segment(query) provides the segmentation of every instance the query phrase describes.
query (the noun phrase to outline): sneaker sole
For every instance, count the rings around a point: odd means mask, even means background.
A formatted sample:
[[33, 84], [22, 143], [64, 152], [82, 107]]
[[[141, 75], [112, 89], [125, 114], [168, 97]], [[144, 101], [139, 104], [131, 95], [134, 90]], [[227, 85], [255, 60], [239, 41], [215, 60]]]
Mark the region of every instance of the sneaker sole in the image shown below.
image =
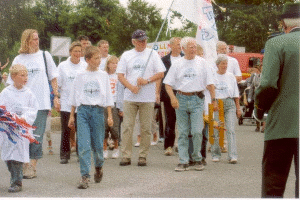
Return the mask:
[[189, 171], [191, 169], [187, 168], [184, 168], [186, 169], [175, 169], [176, 173], [177, 172]]
[[138, 163], [138, 166], [147, 166], [147, 164], [145, 163]]
[[120, 163], [120, 166], [126, 166], [131, 165], [131, 162], [126, 162], [128, 163]]

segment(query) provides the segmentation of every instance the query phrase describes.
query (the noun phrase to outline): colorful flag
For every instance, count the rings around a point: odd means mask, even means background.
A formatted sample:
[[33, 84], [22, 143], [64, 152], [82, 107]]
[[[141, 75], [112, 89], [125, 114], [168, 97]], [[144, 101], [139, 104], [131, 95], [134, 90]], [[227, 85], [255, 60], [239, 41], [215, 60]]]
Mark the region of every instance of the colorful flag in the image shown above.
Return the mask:
[[31, 133], [36, 127], [30, 125], [25, 121], [21, 119], [15, 114], [13, 114], [8, 111], [7, 111], [5, 106], [0, 106], [0, 132], [7, 135], [8, 138], [12, 143], [16, 144], [16, 141], [13, 139], [21, 139], [25, 138], [29, 140], [31, 142], [29, 143], [34, 143], [38, 144], [38, 142]]

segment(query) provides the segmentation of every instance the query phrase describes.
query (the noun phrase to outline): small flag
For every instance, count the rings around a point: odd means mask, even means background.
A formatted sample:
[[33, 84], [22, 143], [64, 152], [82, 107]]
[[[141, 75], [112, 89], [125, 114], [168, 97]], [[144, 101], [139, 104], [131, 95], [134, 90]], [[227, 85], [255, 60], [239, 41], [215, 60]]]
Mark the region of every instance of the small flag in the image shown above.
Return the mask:
[[7, 111], [5, 106], [0, 106], [0, 132], [6, 134], [8, 138], [12, 143], [16, 144], [16, 139], [21, 139], [25, 138], [29, 140], [31, 142], [29, 143], [34, 143], [38, 144], [39, 143], [34, 137], [31, 133], [32, 131], [36, 129], [36, 127], [32, 126], [25, 121], [21, 119], [15, 114], [13, 114], [8, 111]]

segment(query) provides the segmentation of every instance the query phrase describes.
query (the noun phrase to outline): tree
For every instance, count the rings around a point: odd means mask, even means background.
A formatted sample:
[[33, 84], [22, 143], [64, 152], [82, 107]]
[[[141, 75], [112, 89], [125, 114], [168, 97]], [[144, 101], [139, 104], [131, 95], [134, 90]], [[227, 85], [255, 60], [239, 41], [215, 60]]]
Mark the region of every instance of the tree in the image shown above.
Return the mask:
[[24, 30], [30, 27], [32, 28], [41, 30], [43, 28], [41, 24], [37, 21], [35, 16], [31, 10], [32, 1], [28, 0], [0, 0], [0, 25], [1, 29], [0, 34], [0, 48], [1, 62], [4, 63], [9, 55], [11, 59], [17, 55], [15, 54], [11, 54], [10, 51], [15, 45], [15, 42], [20, 41], [21, 35]]

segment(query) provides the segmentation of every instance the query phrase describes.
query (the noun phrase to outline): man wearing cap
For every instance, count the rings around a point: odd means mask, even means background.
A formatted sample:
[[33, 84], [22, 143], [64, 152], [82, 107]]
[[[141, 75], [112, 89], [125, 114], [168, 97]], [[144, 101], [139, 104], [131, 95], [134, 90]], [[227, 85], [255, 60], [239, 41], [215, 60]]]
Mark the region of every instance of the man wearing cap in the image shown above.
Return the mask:
[[165, 67], [162, 62], [157, 52], [150, 49], [146, 48], [148, 38], [145, 31], [141, 30], [136, 30], [132, 36], [132, 43], [135, 48], [123, 53], [119, 62], [117, 70], [119, 81], [126, 87], [124, 93], [124, 112], [122, 136], [122, 159], [120, 163], [121, 166], [131, 165], [132, 141], [133, 130], [137, 113], [138, 111], [141, 125], [141, 140], [139, 154], [138, 166], [146, 166], [146, 158], [149, 152], [151, 135], [151, 126], [153, 118], [154, 106], [156, 98], [156, 81], [162, 79], [164, 76]]
[[284, 192], [292, 161], [294, 160], [296, 177], [295, 197], [299, 199], [299, 106], [299, 58], [300, 36], [300, 2], [295, 3], [286, 3], [283, 10], [282, 19], [284, 31], [286, 34], [275, 37], [268, 40], [265, 46], [265, 53], [263, 63], [263, 67], [260, 85], [255, 92], [255, 104], [254, 115], [256, 119], [262, 121], [265, 112], [268, 111], [266, 123], [264, 149], [262, 164], [262, 197], [266, 198], [277, 197], [283, 197]]

